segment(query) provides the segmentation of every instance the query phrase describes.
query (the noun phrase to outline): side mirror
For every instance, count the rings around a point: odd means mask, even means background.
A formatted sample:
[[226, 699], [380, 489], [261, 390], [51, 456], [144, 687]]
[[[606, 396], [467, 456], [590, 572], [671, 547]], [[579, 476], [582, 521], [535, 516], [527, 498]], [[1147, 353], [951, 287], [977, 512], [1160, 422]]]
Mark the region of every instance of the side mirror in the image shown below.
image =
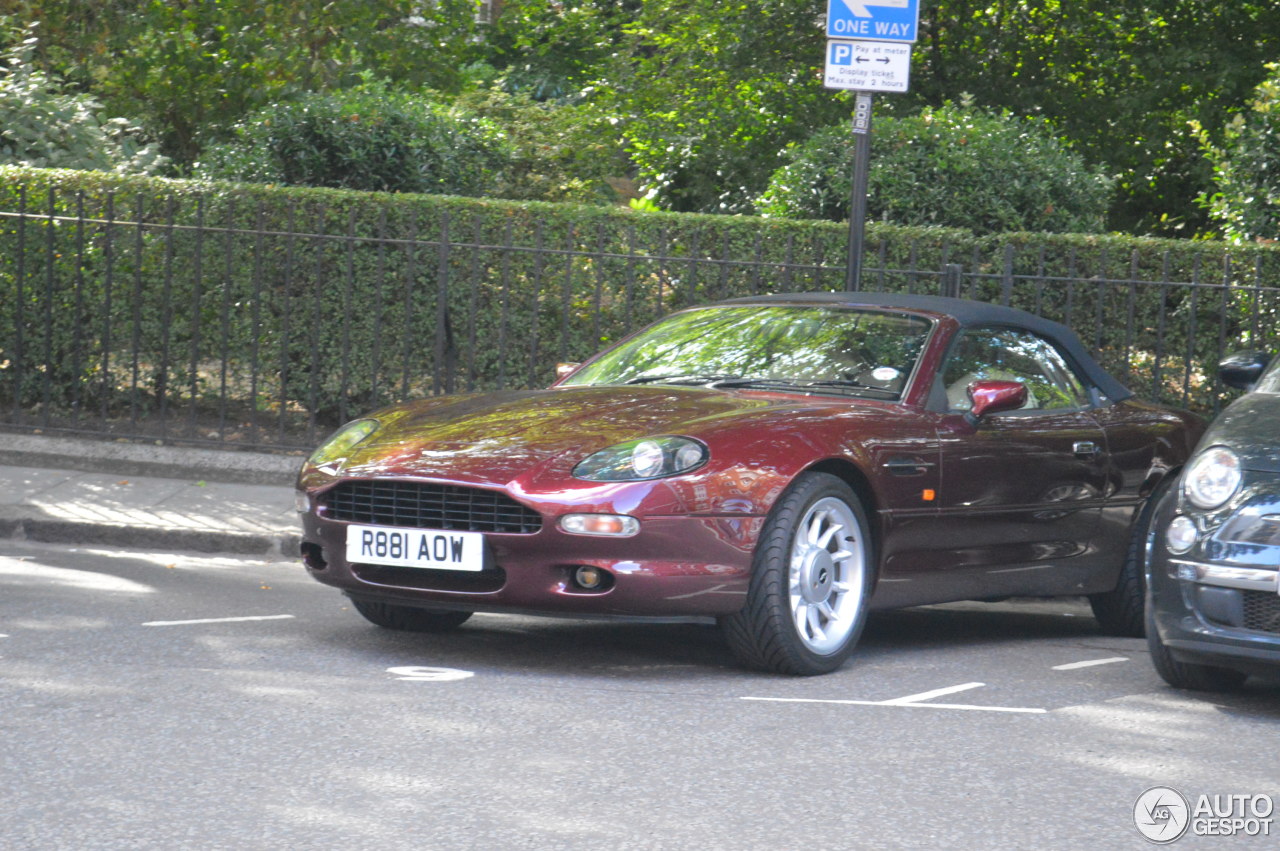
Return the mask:
[[971, 383], [966, 390], [971, 402], [971, 408], [966, 414], [966, 419], [975, 424], [986, 415], [1018, 409], [1025, 405], [1028, 397], [1027, 388], [1022, 383], [1002, 380], [984, 380]]
[[1258, 350], [1246, 350], [1230, 354], [1219, 363], [1219, 378], [1226, 384], [1231, 387], [1248, 391], [1252, 389], [1271, 360], [1270, 353]]
[[576, 370], [581, 364], [578, 362], [562, 362], [556, 364], [555, 370], [556, 380], [559, 381], [566, 377]]

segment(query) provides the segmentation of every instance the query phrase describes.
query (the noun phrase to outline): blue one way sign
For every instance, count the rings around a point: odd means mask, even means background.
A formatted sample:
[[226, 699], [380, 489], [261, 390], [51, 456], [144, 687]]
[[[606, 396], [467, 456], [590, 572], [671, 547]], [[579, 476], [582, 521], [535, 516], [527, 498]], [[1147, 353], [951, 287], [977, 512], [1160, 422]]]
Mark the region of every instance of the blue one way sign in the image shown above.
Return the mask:
[[828, 0], [827, 35], [832, 38], [911, 42], [916, 41], [919, 12], [919, 0]]

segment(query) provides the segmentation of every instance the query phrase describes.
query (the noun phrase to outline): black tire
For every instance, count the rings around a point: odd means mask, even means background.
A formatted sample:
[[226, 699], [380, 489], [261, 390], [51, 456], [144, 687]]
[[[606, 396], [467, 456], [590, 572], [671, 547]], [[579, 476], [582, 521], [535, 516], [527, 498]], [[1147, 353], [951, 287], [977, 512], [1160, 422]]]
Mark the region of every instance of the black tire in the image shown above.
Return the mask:
[[400, 631], [431, 633], [447, 632], [460, 626], [470, 618], [473, 613], [465, 611], [451, 611], [429, 610], [355, 598], [351, 598], [352, 605], [368, 621], [380, 627]]
[[731, 651], [746, 667], [802, 677], [834, 672], [851, 655], [865, 623], [867, 607], [874, 576], [874, 552], [864, 506], [848, 485], [833, 475], [809, 472], [798, 477], [771, 511], [757, 544], [746, 606], [740, 612], [719, 619]]
[[1146, 592], [1145, 565], [1147, 547], [1157, 506], [1161, 500], [1171, 493], [1171, 488], [1177, 476], [1169, 475], [1157, 485], [1143, 506], [1132, 528], [1125, 559], [1116, 587], [1109, 591], [1091, 595], [1088, 599], [1094, 615], [1105, 634], [1116, 636], [1141, 638], [1146, 634], [1144, 613]]
[[1153, 616], [1149, 613], [1146, 620], [1147, 641], [1153, 664], [1158, 674], [1170, 685], [1176, 688], [1199, 691], [1226, 692], [1238, 690], [1247, 678], [1247, 674], [1231, 669], [1208, 665], [1183, 662], [1174, 659], [1170, 651], [1160, 638]]

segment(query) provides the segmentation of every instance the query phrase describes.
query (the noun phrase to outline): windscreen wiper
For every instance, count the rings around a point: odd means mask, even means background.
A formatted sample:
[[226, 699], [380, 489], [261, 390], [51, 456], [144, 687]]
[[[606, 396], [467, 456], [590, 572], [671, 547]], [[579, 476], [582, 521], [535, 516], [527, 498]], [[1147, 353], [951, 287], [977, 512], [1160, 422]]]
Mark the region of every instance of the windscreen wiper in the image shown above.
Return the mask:
[[724, 381], [741, 380], [739, 376], [731, 374], [711, 374], [677, 373], [654, 376], [642, 376], [626, 380], [622, 384], [629, 385], [656, 383], [687, 384], [707, 384]]
[[830, 379], [828, 380], [819, 380], [803, 382], [803, 386], [826, 387], [842, 387], [863, 390], [867, 390], [887, 393], [891, 395], [897, 395], [898, 391], [883, 387], [869, 384], [853, 379]]
[[714, 381], [712, 386], [719, 388], [748, 388], [752, 387], [804, 389], [813, 388], [832, 389], [863, 390], [883, 393], [893, 396], [898, 395], [896, 391], [870, 385], [850, 379], [810, 380], [795, 380], [760, 378], [733, 378]]

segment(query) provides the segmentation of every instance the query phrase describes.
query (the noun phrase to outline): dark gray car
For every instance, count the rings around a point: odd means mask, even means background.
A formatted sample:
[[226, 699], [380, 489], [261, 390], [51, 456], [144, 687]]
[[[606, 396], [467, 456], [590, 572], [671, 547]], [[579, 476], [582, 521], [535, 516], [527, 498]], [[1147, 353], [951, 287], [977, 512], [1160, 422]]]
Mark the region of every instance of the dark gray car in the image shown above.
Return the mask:
[[1204, 436], [1180, 480], [1157, 505], [1147, 550], [1147, 637], [1156, 670], [1173, 687], [1204, 690], [1224, 690], [1239, 687], [1250, 674], [1280, 675], [1280, 434], [1280, 359], [1252, 350], [1231, 355], [1219, 367], [1225, 384], [1250, 391], [1222, 412]]

